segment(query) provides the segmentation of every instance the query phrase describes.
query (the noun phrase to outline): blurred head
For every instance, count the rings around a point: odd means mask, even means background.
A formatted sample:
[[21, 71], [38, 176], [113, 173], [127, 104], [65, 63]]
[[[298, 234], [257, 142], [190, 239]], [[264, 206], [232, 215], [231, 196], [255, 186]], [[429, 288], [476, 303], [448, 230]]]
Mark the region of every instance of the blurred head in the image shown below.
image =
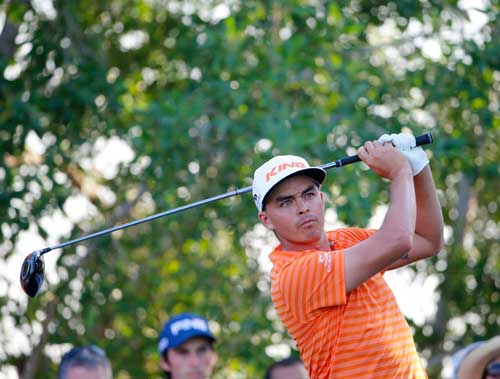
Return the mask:
[[214, 349], [213, 345], [216, 340], [209, 328], [207, 320], [201, 317], [191, 313], [184, 313], [171, 318], [165, 323], [160, 335], [158, 348], [161, 356], [161, 360], [160, 364], [167, 377], [173, 379], [205, 379], [210, 377], [217, 361], [217, 355]]
[[461, 350], [454, 354], [453, 359], [453, 370], [452, 379], [500, 379], [500, 334], [488, 340], [474, 343]]
[[290, 357], [274, 363], [266, 370], [265, 379], [308, 379], [308, 374], [306, 369], [303, 363], [300, 359]]
[[88, 345], [81, 347], [74, 347], [62, 357], [58, 370], [58, 379], [112, 379], [112, 372], [111, 365], [104, 351], [95, 345]]

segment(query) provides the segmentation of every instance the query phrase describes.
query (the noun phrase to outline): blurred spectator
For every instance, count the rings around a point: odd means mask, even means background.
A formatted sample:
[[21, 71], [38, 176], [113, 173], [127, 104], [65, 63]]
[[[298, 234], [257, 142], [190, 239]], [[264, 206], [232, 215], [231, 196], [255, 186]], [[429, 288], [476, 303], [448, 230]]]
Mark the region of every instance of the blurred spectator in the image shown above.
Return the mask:
[[500, 379], [500, 334], [486, 341], [476, 342], [460, 350], [453, 355], [453, 366], [452, 379]]
[[80, 347], [74, 347], [62, 357], [58, 370], [57, 379], [112, 379], [112, 370], [110, 362], [102, 349], [94, 345], [87, 345]]
[[306, 369], [303, 363], [300, 359], [290, 357], [281, 360], [274, 363], [266, 369], [265, 379], [308, 379], [308, 374]]
[[210, 378], [214, 369], [217, 359], [217, 354], [214, 349], [215, 338], [210, 331], [207, 320], [197, 315], [190, 313], [183, 313], [169, 319], [164, 325], [159, 337], [158, 349], [161, 356], [160, 366], [168, 379], [205, 379]]

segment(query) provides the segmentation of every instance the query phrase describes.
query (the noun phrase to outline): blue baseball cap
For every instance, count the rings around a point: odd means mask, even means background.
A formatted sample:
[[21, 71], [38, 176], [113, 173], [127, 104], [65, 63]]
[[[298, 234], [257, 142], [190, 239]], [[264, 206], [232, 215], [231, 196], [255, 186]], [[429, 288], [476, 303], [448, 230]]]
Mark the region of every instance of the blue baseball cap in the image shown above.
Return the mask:
[[186, 341], [194, 337], [203, 337], [213, 342], [217, 340], [212, 334], [209, 328], [207, 320], [193, 313], [183, 313], [169, 319], [164, 325], [159, 337], [158, 350], [162, 357], [168, 349], [174, 348], [180, 345]]

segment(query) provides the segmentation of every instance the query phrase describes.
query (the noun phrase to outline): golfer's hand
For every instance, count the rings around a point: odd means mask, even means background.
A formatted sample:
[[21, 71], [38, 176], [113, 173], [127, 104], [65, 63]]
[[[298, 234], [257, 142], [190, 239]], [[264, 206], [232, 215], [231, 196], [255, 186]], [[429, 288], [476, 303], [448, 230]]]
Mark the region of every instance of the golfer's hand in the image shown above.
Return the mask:
[[369, 141], [364, 144], [364, 146], [358, 149], [358, 155], [362, 161], [366, 163], [375, 173], [382, 177], [392, 180], [399, 174], [411, 174], [411, 168], [405, 156], [400, 152], [391, 144], [382, 144], [377, 141]]
[[385, 134], [381, 136], [378, 140], [381, 144], [386, 144], [384, 143], [390, 142], [406, 157], [412, 169], [413, 176], [419, 174], [425, 166], [429, 164], [427, 156], [421, 147], [416, 147], [415, 138], [413, 135], [405, 133], [401, 133], [397, 134], [390, 134], [392, 135]]

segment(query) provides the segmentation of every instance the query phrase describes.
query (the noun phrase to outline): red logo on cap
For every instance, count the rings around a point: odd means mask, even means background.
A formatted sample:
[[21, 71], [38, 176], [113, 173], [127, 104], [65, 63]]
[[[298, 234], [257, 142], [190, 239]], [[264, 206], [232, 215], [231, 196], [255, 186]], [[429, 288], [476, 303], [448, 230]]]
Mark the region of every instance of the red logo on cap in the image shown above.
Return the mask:
[[271, 170], [266, 173], [266, 182], [269, 182], [272, 176], [274, 176], [280, 172], [287, 170], [287, 169], [296, 167], [297, 168], [304, 168], [306, 167], [304, 163], [302, 162], [293, 162], [289, 163], [283, 163], [273, 167]]

